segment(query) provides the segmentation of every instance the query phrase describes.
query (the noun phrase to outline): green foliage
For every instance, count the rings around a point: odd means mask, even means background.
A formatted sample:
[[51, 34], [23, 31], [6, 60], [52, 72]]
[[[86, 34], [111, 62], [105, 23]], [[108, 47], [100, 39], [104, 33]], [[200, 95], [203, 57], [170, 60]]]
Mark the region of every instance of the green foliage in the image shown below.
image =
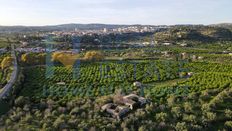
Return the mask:
[[[77, 96], [82, 97], [91, 97], [102, 96], [112, 94], [115, 90], [120, 89], [124, 91], [122, 92], [128, 93], [134, 90], [137, 90], [137, 88], [132, 86], [134, 81], [140, 81], [146, 83], [162, 81], [171, 79], [178, 78], [178, 70], [182, 67], [178, 67], [178, 63], [172, 62], [167, 63], [164, 61], [154, 61], [150, 62], [146, 61], [140, 61], [136, 63], [132, 63], [125, 61], [125, 63], [108, 62], [106, 63], [81, 63], [79, 68], [76, 69], [64, 67], [53, 67], [51, 71], [55, 73], [48, 78], [46, 78], [46, 69], [43, 67], [38, 67], [27, 70], [25, 70], [25, 74], [27, 78], [22, 94], [26, 96], [30, 96], [35, 98], [48, 97], [56, 97], [60, 98], [65, 97], [73, 97]], [[59, 82], [64, 82], [66, 85], [58, 85]], [[169, 69], [165, 67], [170, 66]], [[40, 83], [36, 84], [38, 80]], [[37, 95], [31, 95], [35, 93]]]
[[230, 86], [230, 84], [232, 80], [232, 73], [231, 75], [232, 69], [232, 65], [228, 64], [209, 63], [203, 63], [197, 62], [199, 63], [188, 63], [187, 66], [191, 71], [195, 72], [195, 75], [186, 81], [178, 84], [188, 86], [191, 88], [191, 91], [200, 91], [208, 89], [218, 89], [216, 88], [224, 89]]
[[167, 100], [168, 105], [171, 107], [175, 104], [176, 98], [174, 95], [171, 95]]
[[225, 116], [230, 119], [232, 118], [232, 111], [230, 109], [226, 109], [225, 112]]
[[26, 99], [22, 96], [18, 97], [15, 101], [15, 106], [22, 107], [23, 107], [26, 102]]
[[178, 122], [175, 127], [176, 130], [179, 131], [188, 131], [188, 130], [187, 126], [185, 122]]
[[163, 122], [167, 121], [168, 116], [167, 113], [161, 112], [162, 113], [157, 113], [155, 117], [158, 122]]
[[191, 113], [193, 111], [192, 107], [192, 103], [188, 102], [185, 102], [184, 105], [184, 109], [186, 113]]
[[168, 30], [156, 33], [155, 36], [154, 36], [157, 41], [165, 42], [166, 41], [175, 41], [173, 42], [186, 40], [201, 41], [208, 42], [212, 41], [225, 40], [231, 40], [232, 33], [231, 32], [229, 29], [212, 27], [200, 26], [179, 26], [168, 29]]
[[[55, 73], [49, 77], [46, 76], [46, 68], [42, 67], [30, 68], [24, 70], [25, 78], [24, 87], [20, 94], [21, 96], [16, 99], [14, 107], [0, 120], [0, 124], [3, 123], [3, 129], [18, 130], [16, 129], [53, 130], [140, 130], [157, 130], [161, 129], [174, 130], [194, 130], [231, 129], [231, 110], [232, 92], [231, 83], [232, 77], [230, 64], [208, 63], [204, 62], [182, 63], [174, 61], [160, 61], [162, 60], [151, 61], [143, 60], [145, 61], [126, 61], [125, 63], [107, 62], [81, 63], [78, 75], [73, 75], [73, 69], [64, 67], [53, 67], [52, 70]], [[120, 121], [111, 118], [101, 110], [101, 106], [114, 100], [111, 94], [118, 90], [127, 94], [137, 90], [138, 93], [138, 88], [132, 86], [134, 81], [139, 81], [143, 83], [145, 95], [150, 98], [151, 103], [138, 110], [132, 111], [124, 118]], [[179, 74], [183, 69], [187, 72], [193, 72], [193, 76], [184, 78], [179, 81], [174, 80], [179, 78]], [[163, 81], [168, 83], [162, 85]], [[169, 83], [170, 80], [175, 83]], [[56, 84], [61, 82], [65, 84]]]
[[225, 124], [226, 128], [231, 129], [232, 129], [232, 121], [226, 121]]
[[209, 121], [209, 122], [217, 120], [216, 119], [216, 113], [210, 112], [208, 112], [202, 116], [203, 121]]
[[3, 70], [11, 66], [12, 66], [13, 62], [13, 58], [11, 57], [6, 57], [2, 60], [1, 65], [1, 69]]
[[174, 118], [178, 119], [181, 118], [183, 114], [182, 113], [181, 107], [172, 107], [171, 110], [172, 115], [173, 113]]
[[13, 64], [12, 61], [13, 63], [12, 57], [9, 57], [11, 56], [7, 53], [3, 54], [1, 54], [0, 57], [1, 66], [0, 77], [0, 90], [3, 86], [4, 88], [4, 86], [8, 81], [12, 71], [12, 68], [11, 68]]
[[21, 62], [25, 65], [34, 65], [32, 66], [39, 65], [44, 65], [46, 60], [46, 56], [45, 53], [24, 53], [26, 54], [22, 54], [21, 58]]

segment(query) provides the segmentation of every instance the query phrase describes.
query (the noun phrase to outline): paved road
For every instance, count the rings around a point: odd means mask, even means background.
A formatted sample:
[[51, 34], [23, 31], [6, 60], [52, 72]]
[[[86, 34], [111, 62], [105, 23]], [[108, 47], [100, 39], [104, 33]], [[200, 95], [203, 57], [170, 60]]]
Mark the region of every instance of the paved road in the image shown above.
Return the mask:
[[11, 54], [14, 59], [13, 66], [13, 71], [11, 75], [10, 81], [6, 84], [0, 93], [0, 99], [3, 99], [7, 97], [12, 89], [14, 84], [17, 79], [18, 72], [18, 68], [17, 59], [14, 48], [14, 45], [11, 46], [12, 49]]

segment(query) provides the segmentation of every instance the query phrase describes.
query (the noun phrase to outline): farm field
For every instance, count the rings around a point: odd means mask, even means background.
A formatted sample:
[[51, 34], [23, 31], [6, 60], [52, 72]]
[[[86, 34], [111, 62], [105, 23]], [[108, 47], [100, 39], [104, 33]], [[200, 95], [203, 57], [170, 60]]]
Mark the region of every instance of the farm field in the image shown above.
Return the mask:
[[[78, 67], [74, 69], [70, 67], [58, 66], [50, 68], [44, 66], [32, 67], [24, 69], [25, 78], [22, 89], [16, 101], [15, 109], [7, 116], [3, 117], [1, 122], [10, 125], [16, 122], [22, 123], [26, 123], [30, 122], [30, 127], [16, 124], [14, 127], [10, 126], [7, 128], [12, 129], [16, 127], [23, 129], [42, 129], [53, 130], [47, 123], [51, 123], [54, 128], [59, 129], [64, 124], [72, 129], [86, 129], [93, 128], [101, 130], [106, 129], [147, 129], [151, 130], [158, 129], [171, 129], [182, 130], [189, 129], [200, 130], [204, 129], [208, 130], [221, 129], [230, 129], [232, 108], [229, 103], [232, 101], [232, 92], [231, 88], [232, 78], [232, 65], [224, 63], [196, 62], [165, 60], [137, 60], [135, 61], [129, 60], [119, 63], [114, 61], [110, 61], [89, 63], [81, 63]], [[107, 102], [112, 100], [112, 94], [119, 89], [126, 94], [133, 92], [137, 93], [150, 99], [152, 103], [141, 109], [134, 111], [120, 121], [117, 121], [107, 116], [100, 110], [100, 106]], [[136, 81], [141, 82], [145, 88], [139, 88], [132, 85]], [[194, 74], [191, 77], [186, 74], [190, 72]], [[134, 125], [133, 127], [128, 125]]]
[[[185, 87], [188, 91], [192, 91], [196, 92], [208, 89], [216, 89], [218, 88], [223, 89], [229, 87], [232, 80], [232, 65], [219, 64], [213, 63], [204, 63], [198, 62], [192, 63], [168, 61], [137, 61], [137, 63], [132, 61], [128, 61], [123, 63], [110, 62], [98, 63], [83, 63], [76, 69], [64, 67], [54, 67], [49, 70], [51, 68], [40, 67], [32, 68], [25, 70], [25, 74], [26, 79], [21, 92], [23, 96], [31, 96], [35, 98], [47, 97], [51, 96], [58, 97], [69, 97], [69, 98], [78, 96], [81, 97], [95, 97], [108, 95], [114, 93], [118, 89], [122, 89], [126, 93], [139, 90], [133, 86], [133, 82], [138, 81], [146, 85], [145, 91], [149, 89], [148, 94], [153, 94], [153, 89], [155, 94], [158, 96], [160, 95], [155, 91], [159, 88], [164, 88], [170, 86], [170, 88], [177, 86]], [[185, 74], [188, 72], [192, 72], [195, 74], [190, 78], [179, 78], [181, 73]], [[169, 80], [172, 80], [171, 83], [168, 83]], [[38, 80], [41, 83], [37, 83]], [[167, 83], [165, 85], [165, 80]], [[58, 94], [63, 93], [65, 94]]]
[[[133, 86], [133, 82], [137, 81], [141, 81], [143, 83], [147, 83], [164, 81], [179, 78], [179, 72], [184, 69], [182, 64], [177, 62], [171, 61], [127, 61], [120, 63], [114, 62], [110, 62], [96, 63], [81, 63], [79, 68], [74, 69], [70, 68], [62, 67], [54, 67], [50, 69], [51, 74], [45, 74], [48, 69], [39, 67], [33, 69], [25, 70], [26, 74], [26, 81], [24, 84], [24, 88], [21, 92], [27, 96], [31, 94], [38, 93], [37, 97], [43, 91], [53, 94], [55, 97], [60, 92], [65, 92], [67, 97], [77, 96], [84, 97], [94, 97], [108, 95], [114, 93], [114, 90], [121, 89], [127, 93], [138, 89]], [[39, 84], [35, 84], [37, 80], [42, 82]], [[61, 81], [62, 85], [58, 85]]]

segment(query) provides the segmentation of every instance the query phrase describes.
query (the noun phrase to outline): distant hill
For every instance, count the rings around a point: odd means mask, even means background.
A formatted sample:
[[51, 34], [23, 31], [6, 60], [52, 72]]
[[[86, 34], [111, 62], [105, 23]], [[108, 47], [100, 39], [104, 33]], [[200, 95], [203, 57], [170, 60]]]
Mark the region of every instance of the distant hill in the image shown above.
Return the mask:
[[129, 25], [118, 25], [102, 24], [61, 24], [63, 25], [41, 26], [0, 26], [0, 31], [1, 33], [6, 32], [25, 32], [42, 31], [74, 31], [74, 29], [85, 30], [96, 29], [101, 29], [105, 28], [110, 29], [114, 28], [125, 27]]
[[232, 23], [222, 23], [218, 24], [213, 24], [208, 26], [217, 27], [226, 28], [231, 30], [232, 32]]
[[166, 31], [156, 33], [155, 35], [155, 39], [158, 41], [178, 41], [185, 40], [202, 41], [206, 41], [225, 40], [232, 40], [232, 32], [227, 28], [225, 28], [217, 26], [208, 26], [199, 25], [195, 26], [174, 26]]
[[[179, 41], [186, 40], [201, 41], [205, 41], [226, 40], [232, 40], [232, 23], [224, 23], [220, 24], [217, 24], [205, 26], [203, 25], [180, 25], [164, 26], [167, 27], [165, 30], [160, 30], [159, 32], [155, 33], [155, 40], [158, 41]], [[74, 31], [75, 29], [80, 30], [97, 30], [105, 28], [110, 29], [124, 27], [128, 27], [132, 25], [123, 25], [103, 24], [60, 24], [62, 25], [41, 26], [0, 26], [0, 33], [19, 32], [34, 32], [41, 31], [39, 32], [58, 31]], [[137, 26], [146, 26], [144, 25], [134, 25]]]

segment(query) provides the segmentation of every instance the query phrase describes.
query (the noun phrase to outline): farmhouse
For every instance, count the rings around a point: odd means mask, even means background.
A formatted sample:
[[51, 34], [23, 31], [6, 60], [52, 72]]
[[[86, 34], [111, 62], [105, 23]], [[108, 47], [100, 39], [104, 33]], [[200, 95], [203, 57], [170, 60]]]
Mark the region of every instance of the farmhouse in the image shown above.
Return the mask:
[[114, 118], [121, 119], [123, 117], [132, 110], [137, 109], [135, 108], [140, 108], [149, 102], [148, 101], [148, 100], [135, 94], [129, 94], [131, 95], [124, 96], [122, 102], [122, 103], [123, 104], [119, 105], [112, 103], [108, 103], [104, 105], [101, 107], [102, 111], [106, 112], [112, 116]]
[[102, 105], [102, 110], [106, 112], [111, 115], [111, 116], [115, 118], [120, 119], [125, 115], [126, 115], [126, 112], [127, 114], [130, 110], [128, 107], [124, 106], [119, 106], [113, 103], [109, 103], [107, 104], [103, 106]]
[[125, 99], [124, 97], [124, 104], [130, 108], [132, 110], [136, 107], [138, 107], [138, 102], [134, 100], [129, 99]]
[[144, 98], [142, 97], [138, 97], [140, 96], [133, 94], [129, 94], [131, 95], [124, 96], [123, 98], [125, 102], [125, 105], [128, 105], [132, 110], [137, 107], [140, 107], [146, 104], [147, 102], [148, 101]]

